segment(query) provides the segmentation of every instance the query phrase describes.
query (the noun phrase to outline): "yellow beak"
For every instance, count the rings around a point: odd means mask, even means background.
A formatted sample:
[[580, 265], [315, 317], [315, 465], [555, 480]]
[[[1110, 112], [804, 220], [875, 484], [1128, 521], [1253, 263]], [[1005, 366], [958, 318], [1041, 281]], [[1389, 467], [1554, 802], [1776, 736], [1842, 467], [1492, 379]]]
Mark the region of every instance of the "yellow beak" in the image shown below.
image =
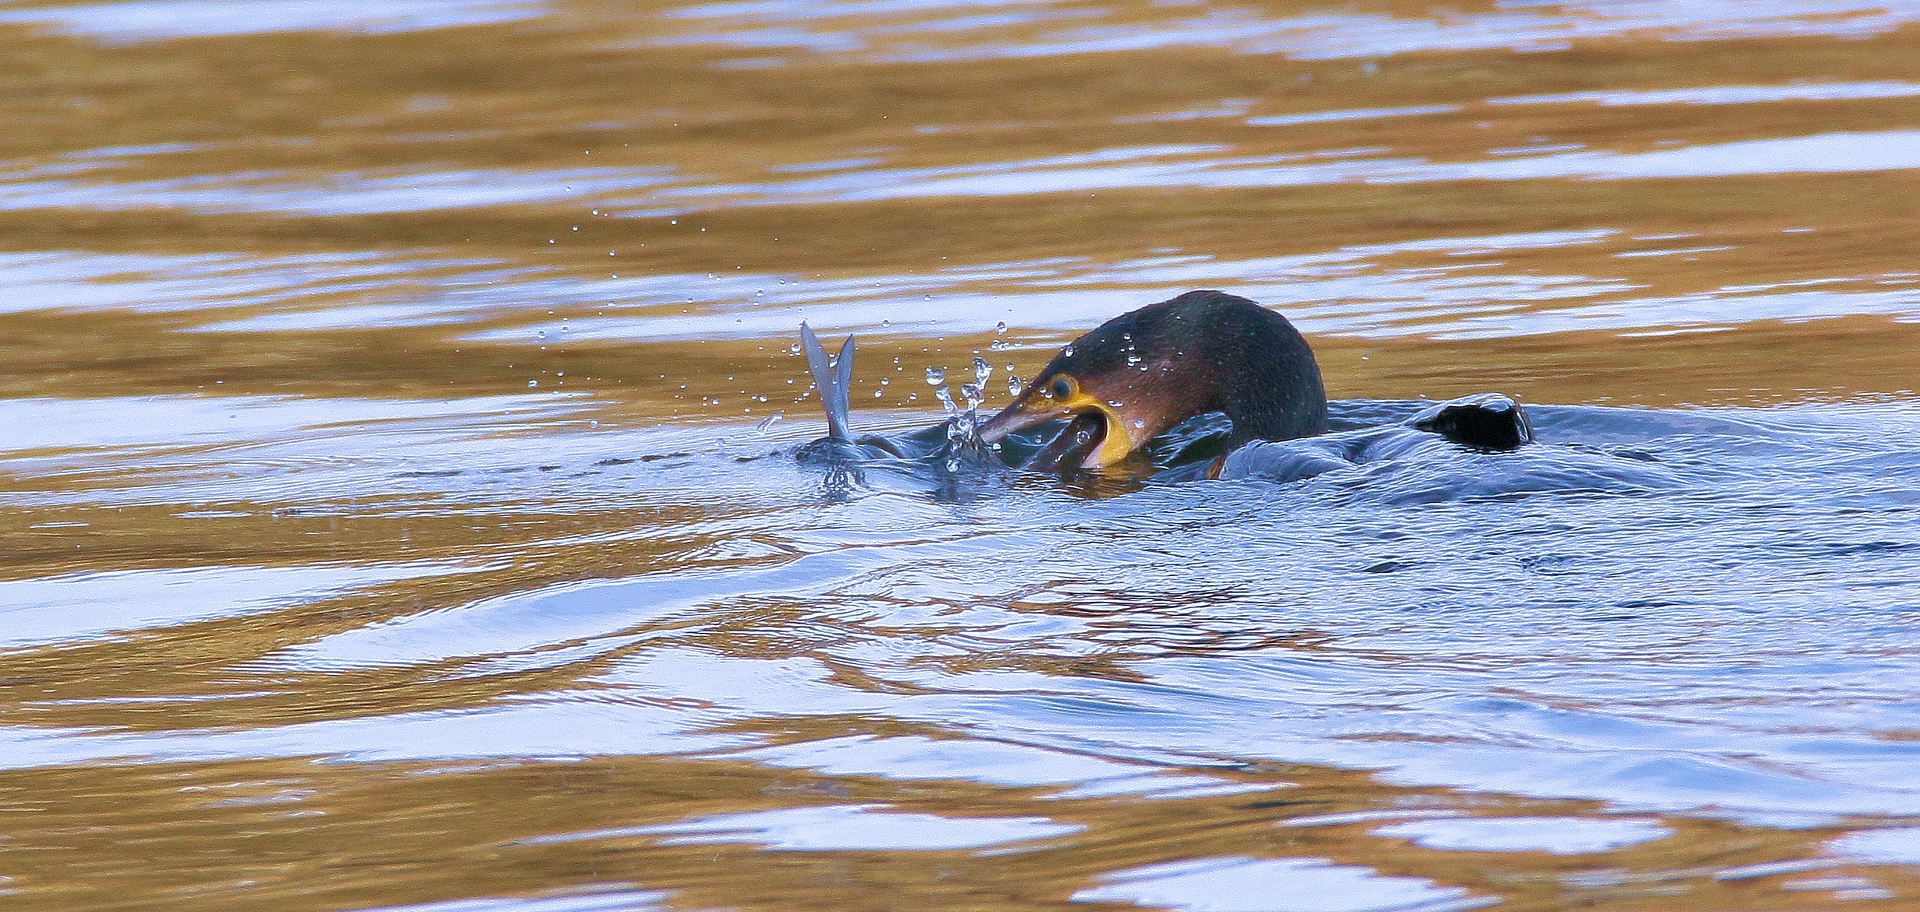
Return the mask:
[[1079, 414], [1098, 413], [1104, 418], [1104, 430], [1101, 442], [1082, 462], [1082, 468], [1101, 468], [1122, 462], [1134, 451], [1135, 445], [1125, 419], [1108, 403], [1078, 389], [1066, 399], [1057, 399], [1030, 388], [1027, 393], [982, 425], [981, 436], [988, 443], [996, 442], [1010, 433], [1058, 419], [1067, 419]]

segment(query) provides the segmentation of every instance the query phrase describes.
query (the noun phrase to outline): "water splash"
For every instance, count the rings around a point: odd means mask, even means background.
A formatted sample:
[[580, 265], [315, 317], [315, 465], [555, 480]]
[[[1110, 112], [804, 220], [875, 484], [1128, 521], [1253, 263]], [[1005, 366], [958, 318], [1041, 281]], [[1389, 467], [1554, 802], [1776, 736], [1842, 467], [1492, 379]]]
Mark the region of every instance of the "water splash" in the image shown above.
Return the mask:
[[[973, 383], [967, 385], [974, 390], [976, 395], [968, 398], [983, 400], [984, 396], [983, 391], [994, 370], [990, 363], [979, 357], [974, 357], [971, 364], [974, 377]], [[973, 405], [978, 406], [978, 402], [974, 400]]]
[[945, 383], [944, 369], [927, 368], [929, 383], [936, 384], [935, 395], [942, 403], [947, 415], [946, 429], [947, 439], [940, 455], [940, 463], [949, 474], [957, 474], [966, 469], [981, 469], [998, 464], [980, 434], [979, 409], [985, 398], [985, 387], [993, 372], [993, 367], [983, 358], [975, 357], [971, 364], [973, 379], [960, 387], [961, 402], [956, 402], [950, 389]]

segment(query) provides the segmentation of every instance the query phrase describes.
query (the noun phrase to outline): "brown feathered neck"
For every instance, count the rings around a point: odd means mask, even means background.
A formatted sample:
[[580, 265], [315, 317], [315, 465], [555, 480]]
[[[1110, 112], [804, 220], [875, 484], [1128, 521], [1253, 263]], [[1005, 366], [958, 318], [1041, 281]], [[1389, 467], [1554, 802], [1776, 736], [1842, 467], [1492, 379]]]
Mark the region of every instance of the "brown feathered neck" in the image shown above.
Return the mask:
[[1117, 317], [1065, 347], [1032, 382], [1036, 392], [1043, 394], [1056, 377], [1069, 376], [1095, 398], [1115, 402], [1146, 425], [1133, 430], [1157, 433], [1196, 415], [1222, 411], [1232, 422], [1231, 446], [1257, 439], [1292, 439], [1326, 431], [1326, 399], [1319, 369], [1307, 342], [1285, 318], [1244, 298], [1217, 291], [1194, 291]]

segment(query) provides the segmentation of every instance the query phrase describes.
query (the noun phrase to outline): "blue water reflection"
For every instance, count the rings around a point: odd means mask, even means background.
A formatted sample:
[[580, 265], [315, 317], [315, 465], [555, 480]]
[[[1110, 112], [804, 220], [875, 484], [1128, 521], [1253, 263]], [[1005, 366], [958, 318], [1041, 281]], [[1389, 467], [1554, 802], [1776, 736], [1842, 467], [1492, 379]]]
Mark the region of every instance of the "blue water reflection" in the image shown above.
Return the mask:
[[[1491, 149], [1487, 160], [1437, 161], [1358, 150], [1254, 156], [1227, 154], [1224, 148], [1175, 146], [1111, 149], [1085, 154], [942, 168], [873, 168], [825, 177], [755, 183], [666, 187], [646, 195], [608, 200], [614, 212], [629, 216], [661, 216], [688, 212], [698, 204], [741, 206], [845, 203], [944, 197], [992, 197], [1172, 186], [1217, 189], [1306, 186], [1349, 183], [1418, 183], [1462, 181], [1695, 178], [1814, 173], [1857, 173], [1920, 168], [1920, 131], [1887, 131], [1870, 133], [1835, 133], [1688, 145], [1675, 139], [1673, 148], [1633, 153], [1551, 146], [1546, 154], [1517, 154], [1529, 150]], [[1449, 109], [1428, 107], [1369, 111], [1336, 111], [1248, 119], [1256, 125], [1302, 125], [1347, 120], [1435, 115]]]
[[[597, 473], [579, 471], [646, 438], [582, 434], [567, 476], [582, 506], [610, 496], [701, 507], [704, 514], [627, 533], [664, 543], [712, 537], [714, 545], [661, 552], [668, 566], [615, 580], [536, 587], [318, 636], [235, 668], [235, 675], [334, 674], [379, 667], [431, 667], [440, 681], [580, 668], [579, 688], [528, 691], [487, 709], [382, 715], [227, 732], [140, 735], [8, 729], [9, 757], [24, 765], [113, 757], [343, 756], [428, 759], [709, 751], [829, 774], [910, 775], [1073, 787], [1143, 776], [1142, 761], [1190, 767], [1217, 756], [1381, 770], [1385, 782], [1449, 786], [1803, 825], [1849, 814], [1920, 814], [1920, 795], [1905, 778], [1917, 745], [1880, 736], [1912, 725], [1910, 592], [1920, 568], [1909, 522], [1920, 415], [1905, 406], [1669, 413], [1539, 408], [1539, 436], [1663, 465], [1671, 490], [1608, 497], [1580, 490], [1515, 499], [1428, 499], [1437, 462], [1280, 485], [1255, 481], [1190, 484], [1087, 503], [1049, 489], [1013, 489], [959, 506], [880, 489], [841, 505], [821, 505], [801, 469], [776, 459], [747, 483], [717, 451]], [[865, 737], [775, 746], [715, 724], [850, 715], [965, 728], [988, 741]], [[330, 497], [420, 460], [388, 445], [381, 459], [305, 467], [296, 486], [273, 470], [203, 482], [220, 496]], [[408, 480], [439, 497], [485, 496], [487, 472], [456, 448], [439, 456], [468, 470]], [[735, 632], [760, 630], [795, 645], [787, 657], [738, 651]], [[1046, 664], [1096, 658], [1129, 668], [1130, 680], [1064, 673]], [[1035, 569], [1027, 556], [1072, 549], [1073, 564]], [[388, 431], [443, 447], [441, 430]], [[726, 569], [698, 568], [719, 553]]]
[[74, 4], [0, 10], [0, 22], [42, 25], [62, 33], [80, 35], [114, 43], [124, 43], [194, 37], [331, 29], [371, 33], [407, 31], [515, 21], [543, 15], [547, 5], [539, 0], [385, 0], [375, 6], [353, 0], [137, 0], [133, 2]]
[[1884, 864], [1920, 865], [1920, 827], [1892, 827], [1860, 831], [1833, 841], [1828, 847], [1831, 852], [1843, 857]]
[[455, 571], [450, 567], [415, 564], [378, 567], [216, 567], [75, 574], [63, 577], [0, 581], [0, 610], [8, 618], [5, 630], [0, 632], [0, 651], [47, 644], [76, 644], [179, 624], [265, 612], [387, 582]]
[[487, 170], [436, 172], [390, 168], [373, 171], [311, 175], [274, 171], [195, 175], [168, 179], [128, 179], [115, 173], [115, 162], [74, 162], [20, 169], [15, 177], [0, 185], [0, 209], [96, 208], [113, 210], [164, 207], [204, 213], [277, 212], [316, 215], [357, 215], [461, 209], [531, 203], [625, 197], [644, 187], [668, 183], [670, 171], [656, 168], [582, 168], [545, 171]]
[[888, 62], [929, 62], [1102, 53], [1189, 47], [1215, 47], [1308, 60], [1499, 49], [1529, 52], [1563, 49], [1575, 41], [1614, 38], [1701, 40], [1809, 35], [1863, 37], [1884, 34], [1920, 18], [1920, 8], [1910, 3], [1800, 2], [1673, 4], [1602, 0], [1570, 3], [1510, 3], [1493, 10], [1417, 16], [1331, 11], [1270, 18], [1248, 9], [1195, 9], [1172, 3], [1144, 18], [1136, 12], [1058, 2], [1026, 8], [1013, 15], [979, 15], [973, 10], [1003, 4], [827, 3], [716, 3], [681, 8], [670, 17], [690, 23], [685, 32], [652, 39], [659, 44], [709, 43], [746, 49], [863, 56]]
[[1920, 95], [1920, 84], [1906, 82], [1876, 81], [1809, 83], [1771, 86], [1755, 85], [1707, 86], [1677, 89], [1596, 91], [1520, 96], [1488, 99], [1487, 104], [1502, 105], [1550, 104], [1590, 102], [1609, 107], [1624, 107], [1673, 104], [1714, 105], [1768, 103], [1787, 101], [1817, 101], [1904, 98]]
[[594, 884], [591, 889], [579, 891], [569, 890], [558, 896], [475, 898], [399, 906], [382, 906], [365, 912], [655, 912], [672, 908], [669, 902], [670, 893], [638, 889], [633, 884]]
[[1424, 847], [1444, 850], [1493, 852], [1540, 851], [1560, 855], [1597, 853], [1671, 836], [1672, 829], [1645, 819], [1602, 819], [1557, 817], [1495, 818], [1437, 817], [1386, 825], [1370, 831], [1377, 836], [1409, 839]]
[[1123, 871], [1108, 875], [1104, 885], [1077, 891], [1072, 898], [1079, 902], [1128, 902], [1151, 908], [1213, 912], [1367, 912], [1409, 909], [1440, 911], [1480, 908], [1498, 903], [1496, 898], [1470, 896], [1465, 889], [1439, 886], [1425, 879], [1385, 876], [1365, 868], [1335, 864], [1320, 858], [1263, 859], [1231, 857], [1197, 859]]
[[568, 835], [569, 840], [626, 836], [657, 836], [662, 845], [684, 845], [746, 843], [784, 851], [868, 851], [891, 850], [929, 851], [976, 849], [1079, 833], [1084, 827], [1033, 817], [1011, 818], [952, 818], [928, 814], [891, 812], [877, 805], [830, 805], [711, 816], [672, 824]]

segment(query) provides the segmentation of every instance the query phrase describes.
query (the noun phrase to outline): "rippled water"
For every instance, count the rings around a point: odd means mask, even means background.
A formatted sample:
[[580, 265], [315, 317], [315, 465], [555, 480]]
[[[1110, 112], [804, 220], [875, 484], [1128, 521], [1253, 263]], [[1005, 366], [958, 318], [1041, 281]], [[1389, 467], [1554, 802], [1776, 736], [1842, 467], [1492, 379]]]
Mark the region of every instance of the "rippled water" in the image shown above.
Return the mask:
[[[153, 1], [0, 7], [0, 628], [0, 905], [29, 909], [477, 910], [1023, 908], [1232, 910], [1905, 908], [1920, 903], [1920, 271], [1920, 4], [1827, 2], [1362, 4], [1074, 2]], [[1497, 389], [1529, 402], [1539, 445], [1503, 455], [1437, 447], [1308, 479], [1154, 484], [1013, 474], [948, 485], [878, 467], [846, 498], [791, 453], [824, 430], [795, 330], [859, 336], [853, 415], [864, 432], [924, 428], [942, 414], [926, 372], [991, 359], [990, 408], [1080, 331], [1190, 288], [1224, 288], [1282, 311], [1311, 338], [1341, 423], [1393, 420], [1427, 400]]]

